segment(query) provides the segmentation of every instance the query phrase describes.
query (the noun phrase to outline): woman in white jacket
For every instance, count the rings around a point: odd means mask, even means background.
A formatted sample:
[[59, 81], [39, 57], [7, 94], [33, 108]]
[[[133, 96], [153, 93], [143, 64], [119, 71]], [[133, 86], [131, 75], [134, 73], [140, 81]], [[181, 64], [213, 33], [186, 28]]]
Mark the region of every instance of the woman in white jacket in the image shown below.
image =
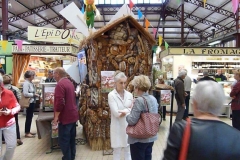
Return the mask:
[[120, 160], [121, 158], [121, 151], [123, 147], [124, 151], [125, 160], [131, 160], [130, 149], [129, 145], [127, 142], [128, 136], [126, 133], [126, 129], [127, 125], [126, 116], [129, 113], [132, 106], [133, 99], [133, 95], [129, 92], [125, 90], [127, 78], [125, 74], [123, 72], [117, 71], [115, 73], [114, 79], [115, 85], [115, 89], [108, 94], [108, 101], [111, 111], [111, 123], [110, 128], [111, 146], [113, 149], [113, 160]]

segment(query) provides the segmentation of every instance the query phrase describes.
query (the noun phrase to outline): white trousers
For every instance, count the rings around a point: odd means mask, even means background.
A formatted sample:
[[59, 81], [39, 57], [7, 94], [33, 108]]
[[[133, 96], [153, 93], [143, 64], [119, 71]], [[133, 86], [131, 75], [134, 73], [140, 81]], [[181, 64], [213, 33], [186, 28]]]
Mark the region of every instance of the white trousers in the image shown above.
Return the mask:
[[130, 147], [130, 145], [129, 145], [126, 147], [120, 148], [122, 147], [118, 148], [113, 148], [113, 160], [121, 160], [121, 150], [124, 149], [124, 160], [131, 160]]
[[[12, 160], [17, 141], [16, 132], [16, 124], [11, 125], [13, 126], [2, 128], [0, 128], [0, 152], [1, 150], [0, 160]], [[4, 135], [6, 146], [6, 151], [3, 155], [2, 152], [2, 134]]]

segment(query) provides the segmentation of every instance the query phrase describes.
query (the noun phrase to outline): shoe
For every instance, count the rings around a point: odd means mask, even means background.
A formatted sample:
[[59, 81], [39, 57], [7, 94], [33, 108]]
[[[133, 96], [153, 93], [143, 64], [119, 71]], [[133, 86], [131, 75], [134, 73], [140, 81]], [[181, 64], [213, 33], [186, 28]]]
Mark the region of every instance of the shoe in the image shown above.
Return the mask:
[[17, 143], [18, 145], [22, 145], [24, 143], [20, 140], [22, 139], [17, 139]]
[[35, 138], [35, 136], [29, 133], [30, 134], [27, 134], [26, 133], [25, 138]]
[[2, 141], [2, 144], [5, 144], [5, 141]]
[[32, 133], [30, 132], [31, 135], [36, 135], [36, 133]]
[[166, 118], [163, 118], [164, 121], [166, 121]]

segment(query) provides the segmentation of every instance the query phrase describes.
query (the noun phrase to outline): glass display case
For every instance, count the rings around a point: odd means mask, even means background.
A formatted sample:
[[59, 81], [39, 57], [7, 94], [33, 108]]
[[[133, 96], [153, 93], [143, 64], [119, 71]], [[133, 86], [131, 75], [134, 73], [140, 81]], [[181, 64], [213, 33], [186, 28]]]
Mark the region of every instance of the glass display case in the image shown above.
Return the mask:
[[42, 87], [42, 107], [43, 111], [53, 111], [54, 103], [54, 94], [56, 83], [41, 83]]

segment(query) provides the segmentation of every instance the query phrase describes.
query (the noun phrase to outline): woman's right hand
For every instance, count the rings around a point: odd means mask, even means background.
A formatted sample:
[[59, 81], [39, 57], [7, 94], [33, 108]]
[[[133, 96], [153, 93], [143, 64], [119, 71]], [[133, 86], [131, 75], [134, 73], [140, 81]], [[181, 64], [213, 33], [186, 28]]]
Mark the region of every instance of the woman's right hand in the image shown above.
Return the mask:
[[39, 94], [36, 94], [33, 96], [38, 97], [39, 97]]
[[119, 112], [121, 113], [119, 117], [120, 117], [120, 118], [125, 116], [126, 114], [126, 112]]

